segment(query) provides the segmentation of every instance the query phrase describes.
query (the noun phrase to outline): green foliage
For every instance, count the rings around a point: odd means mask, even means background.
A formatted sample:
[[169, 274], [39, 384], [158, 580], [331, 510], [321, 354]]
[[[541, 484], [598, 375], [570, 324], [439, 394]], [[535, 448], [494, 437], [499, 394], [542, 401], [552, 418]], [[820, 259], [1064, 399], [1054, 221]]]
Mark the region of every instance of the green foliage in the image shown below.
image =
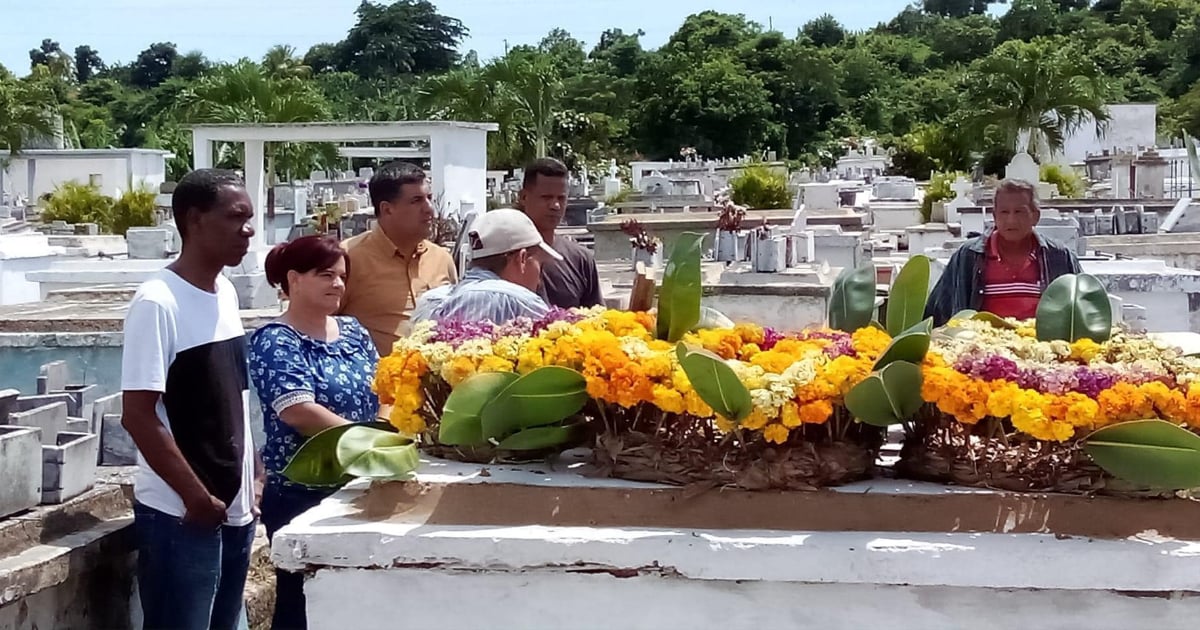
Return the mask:
[[733, 422], [739, 422], [749, 416], [753, 410], [753, 402], [749, 391], [727, 363], [719, 356], [701, 348], [692, 348], [680, 341], [675, 348], [680, 365], [698, 396], [719, 415]]
[[440, 420], [438, 442], [448, 445], [478, 447], [496, 443], [501, 450], [527, 450], [547, 448], [562, 442], [546, 443], [555, 435], [565, 440], [574, 435], [570, 427], [560, 423], [579, 412], [588, 399], [585, 378], [578, 371], [548, 365], [521, 376], [511, 373], [480, 373], [468, 378], [456, 386], [448, 398]]
[[895, 337], [921, 322], [924, 316], [929, 289], [930, 261], [928, 257], [919, 254], [910, 257], [893, 282], [888, 299], [886, 317], [886, 327], [889, 335]]
[[102, 193], [97, 187], [68, 181], [56, 187], [44, 204], [41, 214], [43, 222], [62, 221], [73, 224], [84, 223], [96, 223], [104, 232], [124, 235], [130, 227], [154, 226], [156, 192], [145, 188], [131, 189], [123, 192], [120, 198], [114, 199]]
[[125, 191], [112, 205], [102, 224], [105, 230], [114, 234], [125, 235], [129, 228], [153, 226], [155, 222], [155, 215], [157, 192], [146, 188], [138, 188]]
[[747, 166], [729, 182], [732, 190], [732, 200], [737, 204], [746, 206], [751, 209], [769, 209], [790, 208], [792, 204], [786, 173], [761, 164]]
[[1166, 421], [1155, 419], [1119, 423], [1099, 429], [1084, 439], [1084, 449], [1099, 466], [1114, 477], [1145, 487], [1170, 490], [1186, 490], [1200, 487], [1200, 437], [1186, 429]]
[[115, 201], [101, 192], [98, 187], [69, 181], [58, 185], [45, 202], [40, 216], [44, 222], [62, 221], [73, 224], [84, 223], [93, 223], [102, 224], [109, 215]]
[[1067, 274], [1056, 279], [1048, 285], [1039, 301], [1036, 313], [1036, 334], [1040, 341], [1062, 340], [1072, 342], [1082, 338], [1088, 338], [1098, 343], [1106, 342], [1111, 337], [1112, 321], [1111, 303], [1104, 287], [1097, 278], [1088, 274]]
[[403, 479], [409, 477], [420, 462], [415, 445], [406, 437], [398, 434], [391, 426], [384, 423], [350, 423], [329, 428], [309, 438], [297, 451], [282, 471], [284, 476], [294, 482], [311, 486], [338, 486], [356, 476], [383, 479]]
[[854, 417], [867, 424], [884, 427], [903, 422], [916, 412], [923, 403], [920, 393], [922, 381], [922, 374], [919, 365], [906, 362], [895, 362], [871, 374], [848, 392], [845, 398], [846, 407]]
[[1082, 198], [1087, 189], [1081, 177], [1072, 170], [1055, 163], [1048, 163], [1040, 165], [1039, 174], [1039, 180], [1056, 185], [1059, 195], [1070, 198]]
[[874, 317], [876, 309], [876, 271], [873, 264], [866, 264], [856, 269], [848, 267], [843, 269], [836, 278], [831, 290], [828, 309], [828, 325], [832, 328], [851, 333], [868, 325]]
[[932, 319], [926, 319], [903, 331], [895, 337], [876, 362], [872, 369], [880, 370], [897, 361], [919, 364], [923, 361], [931, 342], [932, 324]]
[[[1032, 152], [1043, 154], [1105, 103], [1159, 102], [1163, 127], [1200, 133], [1200, 4], [1190, 0], [1101, 0], [1088, 9], [1082, 0], [1016, 0], [1002, 8], [987, 0], [922, 0], [891, 16], [877, 15], [877, 27], [851, 33], [826, 14], [793, 33], [780, 33], [735, 14], [704, 10], [688, 17], [659, 49], [646, 49], [641, 31], [604, 30], [592, 49], [562, 29], [511, 46], [504, 56], [482, 63], [475, 53], [459, 50], [467, 29], [426, 0], [361, 1], [346, 37], [301, 51], [277, 45], [248, 69], [211, 64], [200, 50], [184, 52], [169, 42], [150, 43], [131, 63], [107, 65], [87, 42], [72, 42], [69, 49], [48, 38], [30, 52], [31, 74], [22, 80], [0, 71], [0, 147], [12, 153], [52, 127], [57, 112], [72, 147], [163, 147], [175, 153], [168, 170], [176, 180], [192, 165], [189, 124], [197, 122], [295, 122], [307, 120], [402, 120], [447, 119], [497, 122], [501, 129], [488, 137], [488, 168], [514, 168], [544, 154], [559, 157], [573, 167], [584, 163], [677, 157], [681, 147], [695, 147], [704, 158], [739, 157], [774, 149], [782, 160], [812, 166], [832, 166], [848, 139], [872, 137], [894, 151], [894, 171], [924, 180], [941, 171], [1002, 170], [1020, 138], [1032, 135]], [[271, 173], [279, 178], [340, 164], [329, 145], [268, 146]], [[241, 168], [238, 145], [219, 146], [219, 165]], [[282, 115], [303, 105], [315, 115]]]
[[934, 172], [931, 177], [929, 186], [926, 188], [920, 211], [923, 222], [930, 222], [932, 215], [933, 204], [937, 202], [952, 199], [955, 195], [951, 186], [960, 177], [967, 177], [967, 173], [959, 172]]
[[675, 242], [664, 272], [658, 299], [656, 337], [673, 343], [678, 341], [700, 321], [701, 313], [702, 276], [701, 255], [705, 235], [686, 232], [679, 236]]

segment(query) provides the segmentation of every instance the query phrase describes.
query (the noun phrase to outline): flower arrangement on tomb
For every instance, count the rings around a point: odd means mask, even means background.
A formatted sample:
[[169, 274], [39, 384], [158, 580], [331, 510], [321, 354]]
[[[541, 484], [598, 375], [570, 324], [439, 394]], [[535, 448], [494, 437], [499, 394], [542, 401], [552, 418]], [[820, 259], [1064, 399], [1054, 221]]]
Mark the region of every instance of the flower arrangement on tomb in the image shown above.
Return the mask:
[[887, 427], [903, 426], [905, 439], [897, 471], [908, 477], [1016, 490], [1151, 493], [1200, 487], [1200, 360], [1150, 337], [1114, 329], [1108, 295], [1096, 279], [1085, 274], [1063, 276], [1046, 288], [1033, 321], [1015, 321], [967, 310], [936, 331], [924, 314], [931, 265], [925, 256], [913, 256], [895, 278], [880, 319], [874, 266], [843, 270], [832, 285], [826, 326], [787, 333], [751, 324], [712, 326], [700, 304], [702, 235], [685, 234], [677, 241], [664, 273], [657, 309], [652, 313], [594, 309], [555, 310], [540, 320], [519, 319], [502, 325], [453, 321], [420, 323], [380, 361], [373, 387], [390, 408], [389, 426], [337, 427], [313, 437], [284, 472], [296, 481], [334, 483], [350, 475], [399, 479], [416, 468], [418, 446], [438, 455], [475, 461], [536, 458], [577, 446], [589, 447], [599, 472], [626, 479], [757, 489], [812, 489], [870, 476]]
[[1018, 490], [1130, 492], [1151, 489], [1184, 489], [1199, 485], [1200, 431], [1200, 358], [1186, 356], [1168, 343], [1113, 328], [1107, 294], [1094, 278], [1083, 275], [1060, 278], [1045, 291], [1034, 321], [1005, 320], [987, 313], [962, 312], [935, 334], [922, 371], [921, 397], [928, 403], [917, 421], [906, 426], [908, 434], [897, 470], [911, 477]]

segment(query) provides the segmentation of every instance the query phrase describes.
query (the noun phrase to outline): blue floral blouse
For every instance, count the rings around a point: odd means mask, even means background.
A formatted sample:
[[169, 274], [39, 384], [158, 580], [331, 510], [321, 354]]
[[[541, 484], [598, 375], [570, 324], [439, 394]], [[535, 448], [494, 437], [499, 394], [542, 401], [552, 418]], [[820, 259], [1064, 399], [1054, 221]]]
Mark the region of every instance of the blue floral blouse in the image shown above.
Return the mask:
[[279, 412], [295, 404], [314, 402], [351, 422], [367, 422], [375, 420], [379, 405], [377, 397], [370, 389], [378, 359], [377, 351], [366, 329], [354, 317], [340, 316], [335, 318], [339, 327], [339, 338], [332, 342], [316, 340], [281, 322], [272, 322], [253, 332], [249, 346], [250, 375], [262, 406], [265, 434], [262, 458], [269, 481], [291, 486], [298, 485], [283, 478], [282, 471], [306, 438], [279, 418]]

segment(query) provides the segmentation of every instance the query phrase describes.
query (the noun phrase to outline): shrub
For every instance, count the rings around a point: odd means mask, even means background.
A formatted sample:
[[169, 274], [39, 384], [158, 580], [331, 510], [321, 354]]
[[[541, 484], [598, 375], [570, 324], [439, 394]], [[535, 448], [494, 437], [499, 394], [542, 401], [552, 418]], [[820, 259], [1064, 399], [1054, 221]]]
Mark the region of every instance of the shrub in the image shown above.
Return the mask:
[[1039, 176], [1041, 181], [1056, 184], [1059, 195], [1072, 198], [1083, 198], [1086, 189], [1084, 183], [1078, 174], [1071, 169], [1053, 163], [1040, 165]]
[[125, 235], [129, 228], [138, 227], [153, 226], [155, 222], [155, 201], [157, 196], [154, 191], [146, 188], [128, 190], [112, 205], [109, 213], [102, 225], [105, 230], [114, 234]]
[[73, 182], [65, 182], [57, 187], [45, 200], [41, 215], [43, 222], [62, 221], [72, 224], [95, 223], [105, 232], [124, 236], [130, 227], [151, 226], [155, 223], [155, 205], [156, 193], [146, 188], [128, 190], [117, 200], [103, 194], [97, 187]]
[[44, 222], [63, 221], [70, 224], [87, 223], [95, 223], [103, 225], [113, 206], [114, 200], [100, 192], [99, 187], [68, 181], [57, 186], [44, 202], [41, 217]]
[[933, 172], [931, 177], [929, 186], [926, 188], [920, 211], [922, 222], [927, 223], [931, 220], [933, 204], [939, 201], [943, 201], [955, 197], [951, 186], [956, 179], [961, 176], [965, 177], [966, 173], [955, 171], [950, 172]]
[[733, 202], [754, 209], [768, 209], [791, 208], [792, 200], [786, 175], [763, 165], [752, 165], [745, 168], [736, 176], [730, 180]]

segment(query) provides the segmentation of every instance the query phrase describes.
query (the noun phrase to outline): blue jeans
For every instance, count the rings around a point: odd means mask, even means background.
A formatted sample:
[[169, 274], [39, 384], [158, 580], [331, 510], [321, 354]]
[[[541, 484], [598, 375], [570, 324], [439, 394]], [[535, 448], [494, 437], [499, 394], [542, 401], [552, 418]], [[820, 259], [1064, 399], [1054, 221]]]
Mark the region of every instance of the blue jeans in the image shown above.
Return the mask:
[[206, 530], [184, 523], [180, 519], [135, 502], [134, 510], [138, 557], [138, 584], [145, 629], [168, 628], [186, 630], [234, 630], [247, 628], [244, 606], [244, 591], [255, 528], [254, 523], [239, 527], [224, 525], [217, 529]]
[[[269, 540], [281, 529], [298, 516], [315, 506], [333, 493], [335, 489], [298, 486], [285, 486], [269, 477], [263, 492], [261, 507], [261, 518]], [[271, 629], [276, 630], [303, 630], [307, 629], [306, 612], [306, 602], [303, 590], [304, 575], [276, 569], [276, 597]]]

